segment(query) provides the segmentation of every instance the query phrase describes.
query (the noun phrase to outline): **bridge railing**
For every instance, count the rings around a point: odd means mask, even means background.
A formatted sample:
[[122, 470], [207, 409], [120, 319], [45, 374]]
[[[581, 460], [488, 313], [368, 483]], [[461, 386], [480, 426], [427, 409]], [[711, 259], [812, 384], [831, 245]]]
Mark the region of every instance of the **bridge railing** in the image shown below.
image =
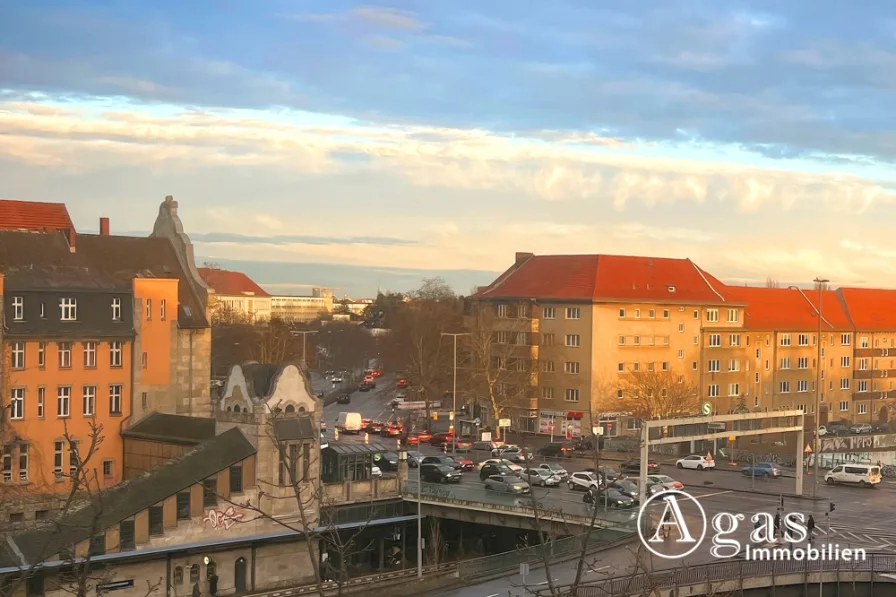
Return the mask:
[[[896, 572], [896, 555], [884, 554], [868, 554], [866, 559], [858, 561], [824, 560], [728, 561], [615, 578], [591, 583], [579, 587], [574, 597], [599, 597], [637, 595], [642, 592], [671, 587], [692, 585], [758, 577], [769, 578], [782, 575], [798, 573], [829, 572]], [[549, 593], [537, 592], [539, 596]]]

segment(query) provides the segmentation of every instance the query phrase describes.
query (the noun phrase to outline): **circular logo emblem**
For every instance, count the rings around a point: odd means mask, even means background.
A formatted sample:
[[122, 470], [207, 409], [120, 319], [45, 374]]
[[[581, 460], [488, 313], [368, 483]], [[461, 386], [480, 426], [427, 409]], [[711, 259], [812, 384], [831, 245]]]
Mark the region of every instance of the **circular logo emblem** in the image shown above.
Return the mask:
[[666, 490], [648, 497], [640, 509], [637, 520], [639, 538], [644, 546], [656, 556], [667, 559], [679, 559], [689, 555], [699, 548], [706, 534], [708, 525], [705, 510], [696, 498], [681, 490]]

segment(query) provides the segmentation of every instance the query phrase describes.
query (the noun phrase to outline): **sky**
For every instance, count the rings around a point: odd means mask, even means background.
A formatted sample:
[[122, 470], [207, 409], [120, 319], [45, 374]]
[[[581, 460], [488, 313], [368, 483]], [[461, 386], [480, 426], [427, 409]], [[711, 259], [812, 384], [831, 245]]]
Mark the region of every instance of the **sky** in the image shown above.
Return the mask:
[[321, 284], [353, 296], [417, 287], [421, 277], [443, 275], [461, 294], [490, 281], [513, 262], [514, 253], [613, 253], [689, 258], [725, 281], [805, 283], [820, 275], [839, 285], [896, 286], [896, 252], [889, 229], [896, 216], [896, 4], [880, 1], [851, 4], [826, 0], [774, 2], [555, 0], [547, 2], [405, 0], [374, 4], [332, 0], [0, 1], [0, 197], [66, 203], [79, 231], [96, 230], [99, 215], [111, 217], [113, 232], [148, 233], [163, 197], [173, 195], [199, 258], [241, 269], [271, 291], [301, 294]]

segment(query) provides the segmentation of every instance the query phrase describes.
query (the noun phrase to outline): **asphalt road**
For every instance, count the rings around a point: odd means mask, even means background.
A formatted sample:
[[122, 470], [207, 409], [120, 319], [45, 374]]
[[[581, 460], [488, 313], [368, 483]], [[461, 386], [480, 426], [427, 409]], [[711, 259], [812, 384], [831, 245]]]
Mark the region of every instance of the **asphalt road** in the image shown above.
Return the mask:
[[[351, 404], [342, 404], [334, 403], [324, 407], [323, 416], [323, 421], [327, 423], [328, 434], [332, 440], [332, 427], [340, 412], [359, 412], [362, 418], [376, 420], [385, 421], [392, 415], [391, 401], [398, 391], [395, 386], [396, 381], [392, 375], [385, 375], [377, 380], [377, 387], [371, 391], [365, 392], [358, 391], [356, 384], [343, 383], [336, 388], [343, 388], [351, 397]], [[333, 389], [332, 383], [314, 374], [311, 381], [315, 393], [322, 390], [329, 391]], [[340, 435], [340, 441], [363, 441], [362, 436]]]

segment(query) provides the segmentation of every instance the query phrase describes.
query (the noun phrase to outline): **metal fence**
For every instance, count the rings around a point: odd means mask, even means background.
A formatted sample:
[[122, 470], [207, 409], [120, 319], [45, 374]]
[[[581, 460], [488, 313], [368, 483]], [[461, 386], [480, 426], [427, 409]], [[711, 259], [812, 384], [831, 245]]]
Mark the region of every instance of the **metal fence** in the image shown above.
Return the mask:
[[[784, 575], [798, 573], [833, 572], [855, 573], [862, 572], [893, 572], [896, 568], [896, 556], [885, 554], [869, 554], [865, 560], [851, 562], [839, 561], [806, 560], [796, 561], [734, 561], [722, 562], [610, 579], [585, 585], [579, 587], [574, 597], [603, 597], [635, 595], [659, 589], [758, 577], [769, 578], [774, 582], [774, 577]], [[540, 592], [537, 595], [547, 595], [550, 593]]]

